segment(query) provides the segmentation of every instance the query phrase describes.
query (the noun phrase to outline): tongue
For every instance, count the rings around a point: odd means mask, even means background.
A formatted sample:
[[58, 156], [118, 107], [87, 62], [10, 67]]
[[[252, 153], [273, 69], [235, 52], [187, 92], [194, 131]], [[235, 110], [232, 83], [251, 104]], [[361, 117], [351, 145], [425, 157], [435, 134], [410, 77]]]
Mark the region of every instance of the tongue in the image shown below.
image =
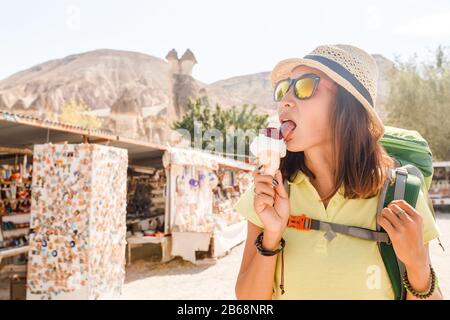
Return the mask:
[[283, 122], [280, 128], [281, 133], [282, 135], [285, 140], [289, 137], [290, 133], [296, 128], [296, 124], [294, 122], [290, 121], [285, 121], [287, 122]]

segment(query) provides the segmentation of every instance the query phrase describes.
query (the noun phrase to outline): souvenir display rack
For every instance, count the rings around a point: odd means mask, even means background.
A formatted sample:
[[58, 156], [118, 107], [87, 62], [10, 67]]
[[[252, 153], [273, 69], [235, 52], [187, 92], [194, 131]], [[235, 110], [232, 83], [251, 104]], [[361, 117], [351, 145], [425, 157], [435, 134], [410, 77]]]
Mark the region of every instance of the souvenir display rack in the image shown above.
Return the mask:
[[125, 274], [126, 194], [127, 170], [128, 162], [127, 150], [113, 147], [93, 144], [44, 144], [34, 146], [33, 159], [33, 169], [30, 248], [29, 252], [27, 282], [27, 299], [107, 299], [120, 297]]
[[215, 222], [215, 226], [216, 230], [223, 230], [229, 226], [240, 222], [244, 220], [242, 216], [236, 212], [233, 208], [243, 192], [245, 192], [250, 185], [252, 181], [250, 173], [244, 171], [231, 168], [225, 168], [221, 167], [217, 172], [219, 182], [216, 187], [212, 189], [213, 195], [213, 214]]
[[128, 236], [134, 235], [138, 237], [143, 236], [153, 236], [164, 231], [165, 199], [165, 188], [166, 184], [165, 169], [150, 168], [140, 169], [135, 168], [128, 171], [127, 186], [127, 216]]
[[131, 166], [128, 172], [127, 187], [127, 264], [131, 264], [131, 252], [133, 247], [138, 247], [147, 244], [153, 244], [160, 245], [162, 250], [162, 262], [168, 261], [173, 258], [170, 254], [171, 237], [165, 233], [166, 229], [165, 221], [166, 211], [166, 174], [164, 168], [156, 168]]
[[433, 206], [436, 211], [444, 212], [448, 212], [450, 207], [450, 161], [443, 161], [439, 162], [433, 162], [434, 171], [430, 188], [429, 193], [431, 200]]
[[209, 251], [213, 257], [221, 256], [233, 247], [246, 239], [246, 225], [244, 220], [233, 208], [234, 204], [250, 184], [251, 180], [250, 172], [254, 170], [254, 166], [231, 159], [192, 149], [170, 148], [164, 153], [163, 163], [168, 173], [168, 192], [171, 196], [168, 200], [167, 225], [172, 236], [172, 256], [180, 256], [189, 261], [196, 263], [195, 251]]
[[16, 158], [16, 164], [4, 164], [0, 165], [0, 252], [25, 246], [28, 244], [30, 227], [31, 187], [32, 165], [27, 162], [28, 157], [24, 154], [23, 162], [17, 164], [18, 155]]
[[233, 208], [240, 196], [249, 186], [251, 182], [251, 174], [245, 172], [239, 169], [221, 166], [214, 170], [208, 168], [185, 165], [172, 168], [172, 172], [176, 175], [176, 197], [175, 202], [177, 214], [172, 222], [172, 231], [179, 232], [211, 232], [220, 231], [231, 225], [244, 221], [244, 218], [236, 212]]

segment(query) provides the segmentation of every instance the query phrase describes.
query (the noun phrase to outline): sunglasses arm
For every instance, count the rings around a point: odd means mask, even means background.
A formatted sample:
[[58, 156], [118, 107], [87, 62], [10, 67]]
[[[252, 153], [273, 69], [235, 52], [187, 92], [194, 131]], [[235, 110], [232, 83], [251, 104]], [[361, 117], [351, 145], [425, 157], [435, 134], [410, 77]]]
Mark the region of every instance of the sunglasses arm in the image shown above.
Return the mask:
[[325, 87], [331, 91], [335, 93], [337, 90], [337, 85], [334, 81], [323, 78], [320, 78], [320, 81], [324, 86]]

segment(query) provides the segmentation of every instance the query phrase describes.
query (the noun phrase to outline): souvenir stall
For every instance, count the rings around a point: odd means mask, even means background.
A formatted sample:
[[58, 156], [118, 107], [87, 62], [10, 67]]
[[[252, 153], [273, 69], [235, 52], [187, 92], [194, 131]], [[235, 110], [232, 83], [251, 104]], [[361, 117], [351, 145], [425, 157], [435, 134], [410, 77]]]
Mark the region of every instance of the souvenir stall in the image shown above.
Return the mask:
[[246, 223], [238, 213], [233, 210], [233, 206], [243, 192], [249, 187], [251, 179], [250, 171], [253, 170], [253, 166], [230, 159], [191, 149], [168, 148], [163, 157], [163, 163], [167, 171], [168, 183], [167, 187], [170, 199], [166, 216], [172, 237], [172, 256], [180, 256], [189, 261], [196, 263], [196, 251], [210, 251], [213, 257], [221, 256], [233, 247], [246, 239]]
[[240, 242], [245, 240], [246, 236], [247, 225], [245, 221], [239, 213], [232, 208], [236, 204], [242, 193], [246, 191], [250, 186], [252, 182], [252, 176], [247, 168], [244, 170], [239, 167], [224, 165], [219, 165], [217, 172], [219, 183], [213, 190], [213, 213], [215, 224], [214, 240], [212, 243], [212, 248], [213, 256], [222, 256], [231, 248]]
[[0, 147], [0, 152], [1, 156], [0, 163], [0, 260], [8, 258], [22, 258], [22, 262], [27, 262], [21, 257], [15, 257], [27, 252], [28, 248], [30, 212], [31, 202], [31, 182], [32, 164], [31, 166], [32, 155], [32, 151]]
[[161, 245], [162, 251], [162, 262], [166, 262], [172, 258], [170, 254], [170, 238], [166, 231], [165, 217], [166, 209], [166, 174], [164, 168], [157, 168], [137, 166], [130, 166], [128, 171], [127, 204], [127, 263], [131, 264], [131, 251], [133, 247], [138, 247], [147, 244], [154, 244]]
[[31, 209], [31, 227], [27, 282], [27, 299], [107, 299], [120, 297], [124, 280], [126, 219], [126, 182], [128, 161], [127, 150], [106, 146], [91, 144], [45, 144], [34, 146]]
[[[164, 231], [165, 199], [163, 192], [164, 176], [162, 157], [165, 147], [161, 145], [119, 137], [100, 130], [93, 130], [6, 112], [0, 111], [0, 269], [1, 273], [0, 300], [7, 296], [11, 299], [90, 299], [116, 297], [123, 283], [126, 239], [126, 235], [147, 235], [137, 240], [151, 240], [161, 244], [158, 236]], [[147, 191], [140, 191], [142, 184], [150, 184], [150, 214], [147, 209], [148, 204], [143, 198]], [[51, 157], [45, 157], [44, 147], [55, 152]], [[37, 165], [33, 159], [33, 150], [39, 151]], [[133, 190], [127, 199], [127, 184]], [[130, 163], [128, 174], [134, 177], [127, 180], [127, 168]], [[139, 177], [143, 171], [150, 179]], [[136, 207], [126, 200], [137, 201]], [[130, 215], [126, 216], [127, 202]], [[153, 167], [159, 169], [148, 172]]]
[[129, 232], [135, 233], [142, 232], [148, 234], [159, 233], [164, 232], [165, 196], [165, 189], [166, 181], [164, 169], [148, 168], [140, 168], [131, 166], [128, 171], [127, 184], [127, 224], [133, 226]]
[[433, 205], [435, 210], [441, 212], [450, 212], [449, 207], [450, 209], [450, 161], [442, 161], [433, 163], [434, 171], [430, 188], [429, 193]]

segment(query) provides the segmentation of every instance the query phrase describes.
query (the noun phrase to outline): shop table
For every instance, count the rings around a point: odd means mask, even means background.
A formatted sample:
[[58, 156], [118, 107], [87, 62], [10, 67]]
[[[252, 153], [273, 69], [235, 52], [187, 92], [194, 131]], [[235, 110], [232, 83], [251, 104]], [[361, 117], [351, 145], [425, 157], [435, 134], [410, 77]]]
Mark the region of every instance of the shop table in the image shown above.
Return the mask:
[[29, 249], [29, 246], [27, 245], [25, 246], [23, 246], [10, 249], [1, 250], [0, 253], [0, 262], [1, 262], [3, 258], [7, 258], [21, 254], [28, 253]]
[[161, 245], [162, 251], [162, 257], [161, 262], [167, 262], [174, 258], [171, 254], [171, 240], [172, 240], [170, 236], [144, 236], [140, 237], [132, 236], [126, 239], [127, 243], [127, 265], [131, 265], [131, 250], [133, 247], [137, 247], [141, 246], [145, 244], [157, 244]]

